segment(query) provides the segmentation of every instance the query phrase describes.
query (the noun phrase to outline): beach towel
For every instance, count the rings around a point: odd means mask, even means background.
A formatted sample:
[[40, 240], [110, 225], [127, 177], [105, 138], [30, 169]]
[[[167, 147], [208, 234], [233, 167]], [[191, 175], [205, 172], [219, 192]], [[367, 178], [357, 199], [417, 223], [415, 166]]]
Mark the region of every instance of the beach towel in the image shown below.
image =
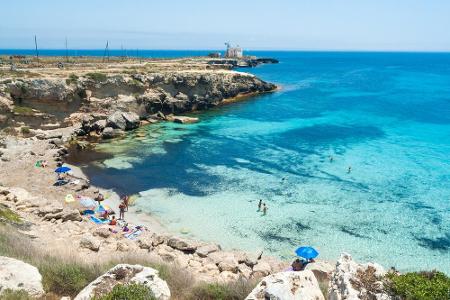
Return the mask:
[[124, 236], [129, 239], [132, 240], [136, 239], [138, 236], [142, 234], [142, 231], [140, 230], [136, 230], [126, 234]]
[[72, 194], [67, 194], [65, 197], [65, 202], [67, 203], [71, 203], [75, 201], [75, 200]]
[[89, 218], [90, 218], [90, 220], [97, 224], [105, 224], [109, 223], [109, 220], [102, 220], [96, 217], [91, 215]]

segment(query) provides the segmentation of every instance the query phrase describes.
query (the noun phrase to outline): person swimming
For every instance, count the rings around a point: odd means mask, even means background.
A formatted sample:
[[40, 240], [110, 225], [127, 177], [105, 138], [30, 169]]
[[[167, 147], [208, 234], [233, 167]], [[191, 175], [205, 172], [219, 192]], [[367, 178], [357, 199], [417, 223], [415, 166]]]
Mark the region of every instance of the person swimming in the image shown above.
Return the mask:
[[331, 154], [329, 157], [329, 161], [331, 164], [334, 160], [334, 158]]
[[347, 174], [351, 173], [352, 169], [351, 165], [350, 167], [349, 165], [347, 173], [349, 173]]

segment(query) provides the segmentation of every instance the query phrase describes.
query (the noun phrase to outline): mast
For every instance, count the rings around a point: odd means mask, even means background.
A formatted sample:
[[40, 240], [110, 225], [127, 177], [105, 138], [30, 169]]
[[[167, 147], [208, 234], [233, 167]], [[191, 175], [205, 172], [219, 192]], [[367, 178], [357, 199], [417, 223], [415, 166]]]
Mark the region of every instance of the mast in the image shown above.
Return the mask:
[[67, 37], [65, 38], [65, 42], [66, 56], [66, 62], [69, 62], [68, 55], [68, 46]]
[[103, 63], [105, 61], [105, 57], [107, 57], [108, 62], [109, 60], [109, 41], [107, 41], [104, 53], [103, 60], [102, 59]]
[[36, 57], [38, 62], [39, 62], [39, 54], [38, 49], [37, 38], [35, 34], [34, 38], [35, 44]]

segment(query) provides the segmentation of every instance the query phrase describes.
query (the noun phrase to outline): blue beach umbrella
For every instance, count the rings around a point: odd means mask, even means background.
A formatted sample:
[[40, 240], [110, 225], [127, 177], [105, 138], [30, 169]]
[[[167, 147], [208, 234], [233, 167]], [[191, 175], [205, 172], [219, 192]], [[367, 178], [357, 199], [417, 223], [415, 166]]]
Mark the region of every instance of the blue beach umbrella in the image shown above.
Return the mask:
[[297, 255], [303, 258], [308, 259], [312, 259], [318, 256], [318, 251], [313, 248], [309, 246], [305, 246], [303, 247], [299, 247], [295, 252]]
[[63, 166], [64, 167], [59, 167], [56, 169], [55, 170], [56, 173], [65, 173], [71, 171], [71, 168]]

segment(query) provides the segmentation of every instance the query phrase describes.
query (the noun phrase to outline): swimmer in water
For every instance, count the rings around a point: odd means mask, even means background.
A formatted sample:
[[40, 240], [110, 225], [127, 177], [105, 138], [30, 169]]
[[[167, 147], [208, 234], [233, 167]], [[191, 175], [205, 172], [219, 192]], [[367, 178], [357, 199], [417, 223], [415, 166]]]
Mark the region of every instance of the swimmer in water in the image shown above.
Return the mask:
[[329, 161], [331, 164], [334, 160], [333, 156], [331, 154], [329, 157]]
[[352, 169], [351, 165], [350, 167], [349, 165], [347, 173], [349, 173], [347, 174], [351, 173]]
[[258, 205], [258, 211], [261, 211], [262, 203], [262, 199], [260, 199]]
[[267, 213], [268, 208], [264, 202], [263, 205], [263, 209], [262, 207], [263, 213], [263, 215], [266, 215]]

